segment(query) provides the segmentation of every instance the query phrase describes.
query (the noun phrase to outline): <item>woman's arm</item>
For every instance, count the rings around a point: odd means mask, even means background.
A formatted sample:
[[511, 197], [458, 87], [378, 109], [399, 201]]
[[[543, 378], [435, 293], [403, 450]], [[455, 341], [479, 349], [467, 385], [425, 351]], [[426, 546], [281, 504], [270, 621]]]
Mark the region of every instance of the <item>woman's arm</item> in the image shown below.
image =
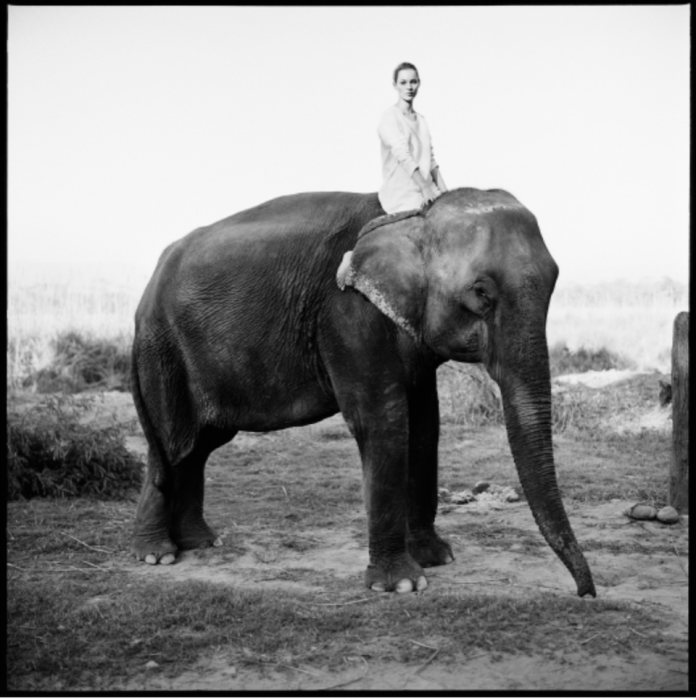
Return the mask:
[[413, 178], [413, 173], [418, 167], [410, 152], [408, 135], [399, 124], [395, 115], [387, 111], [384, 114], [378, 128], [378, 133], [383, 143], [388, 147], [400, 166], [404, 168], [409, 175]]
[[427, 182], [420, 172], [419, 168], [417, 168], [412, 172], [411, 176], [422, 192], [425, 202], [428, 203], [434, 200], [438, 195], [433, 186]]
[[447, 187], [442, 176], [438, 165], [436, 165], [431, 172], [431, 176], [441, 193], [447, 191]]

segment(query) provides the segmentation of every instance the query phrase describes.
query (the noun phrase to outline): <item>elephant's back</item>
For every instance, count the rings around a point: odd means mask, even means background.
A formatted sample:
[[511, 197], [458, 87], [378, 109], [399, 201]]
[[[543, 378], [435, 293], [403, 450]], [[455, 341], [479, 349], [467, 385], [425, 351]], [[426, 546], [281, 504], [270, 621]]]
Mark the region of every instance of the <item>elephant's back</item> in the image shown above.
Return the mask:
[[496, 211], [528, 211], [511, 193], [501, 189], [482, 190], [474, 188], [458, 188], [447, 192], [435, 201], [429, 209], [438, 212], [448, 208], [456, 208], [458, 215], [483, 215]]
[[163, 253], [141, 303], [140, 314], [186, 298], [210, 296], [210, 287], [246, 296], [269, 294], [269, 288], [288, 286], [290, 277], [296, 280], [290, 284], [301, 285], [304, 277], [322, 275], [333, 279], [342, 253], [353, 246], [360, 228], [371, 219], [384, 213], [375, 194], [324, 192], [291, 195], [277, 198], [195, 230], [172, 244]]
[[375, 217], [381, 213], [381, 209], [376, 192], [368, 194], [341, 192], [315, 192], [282, 196], [237, 213], [213, 225], [218, 226], [251, 224], [265, 226], [271, 224], [286, 226], [290, 229], [300, 226], [305, 226], [314, 222], [318, 228], [333, 227], [347, 216], [358, 215], [363, 211], [375, 210]]
[[376, 194], [363, 194], [335, 192], [298, 194], [280, 197], [242, 211], [208, 226], [193, 231], [178, 242], [182, 250], [184, 263], [188, 265], [214, 265], [223, 258], [231, 264], [243, 261], [248, 262], [270, 256], [281, 259], [295, 251], [301, 251], [305, 255], [327, 239], [355, 234], [365, 222], [383, 213]]

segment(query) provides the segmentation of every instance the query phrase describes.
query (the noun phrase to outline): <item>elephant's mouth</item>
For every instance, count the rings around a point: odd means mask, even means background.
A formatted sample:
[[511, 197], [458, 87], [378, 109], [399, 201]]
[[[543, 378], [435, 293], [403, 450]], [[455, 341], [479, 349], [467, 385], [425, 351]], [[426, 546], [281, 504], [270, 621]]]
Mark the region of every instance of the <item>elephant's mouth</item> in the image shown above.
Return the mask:
[[480, 352], [479, 354], [478, 350], [474, 351], [463, 350], [459, 351], [451, 352], [448, 359], [453, 361], [465, 363], [477, 363], [481, 361]]
[[466, 331], [468, 332], [454, 334], [450, 331], [434, 336], [430, 341], [426, 341], [427, 345], [437, 354], [449, 360], [468, 363], [483, 361], [482, 344], [482, 339], [483, 335], [478, 327]]

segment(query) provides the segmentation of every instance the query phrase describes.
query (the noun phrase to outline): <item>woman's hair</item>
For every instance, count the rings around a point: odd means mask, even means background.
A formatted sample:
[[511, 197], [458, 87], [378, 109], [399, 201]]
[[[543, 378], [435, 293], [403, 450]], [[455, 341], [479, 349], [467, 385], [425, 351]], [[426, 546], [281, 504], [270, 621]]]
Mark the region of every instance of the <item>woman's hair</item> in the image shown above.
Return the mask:
[[411, 63], [407, 62], [403, 62], [398, 65], [394, 71], [393, 76], [393, 82], [396, 83], [398, 76], [399, 72], [403, 69], [410, 69], [414, 70], [419, 77], [418, 71], [416, 67]]

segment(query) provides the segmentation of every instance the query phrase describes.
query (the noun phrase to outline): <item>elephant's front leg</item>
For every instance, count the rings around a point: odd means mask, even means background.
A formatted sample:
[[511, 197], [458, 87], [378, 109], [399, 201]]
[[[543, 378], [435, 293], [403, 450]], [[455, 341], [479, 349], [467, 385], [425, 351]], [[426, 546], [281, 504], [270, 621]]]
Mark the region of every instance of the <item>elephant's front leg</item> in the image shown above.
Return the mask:
[[409, 529], [407, 541], [409, 553], [423, 567], [437, 566], [449, 563], [454, 559], [450, 544], [438, 535], [434, 526], [438, 502], [438, 454], [439, 432], [439, 403], [437, 394], [436, 373], [433, 369], [409, 393], [409, 456], [408, 479], [408, 521]]
[[364, 493], [368, 520], [369, 550], [370, 561], [365, 576], [365, 583], [371, 590], [406, 592], [424, 589], [427, 585], [423, 569], [407, 550], [408, 522], [408, 465], [409, 437], [408, 402], [404, 388], [395, 383], [388, 386], [371, 388], [372, 398], [346, 416], [352, 427], [359, 446], [363, 464]]

